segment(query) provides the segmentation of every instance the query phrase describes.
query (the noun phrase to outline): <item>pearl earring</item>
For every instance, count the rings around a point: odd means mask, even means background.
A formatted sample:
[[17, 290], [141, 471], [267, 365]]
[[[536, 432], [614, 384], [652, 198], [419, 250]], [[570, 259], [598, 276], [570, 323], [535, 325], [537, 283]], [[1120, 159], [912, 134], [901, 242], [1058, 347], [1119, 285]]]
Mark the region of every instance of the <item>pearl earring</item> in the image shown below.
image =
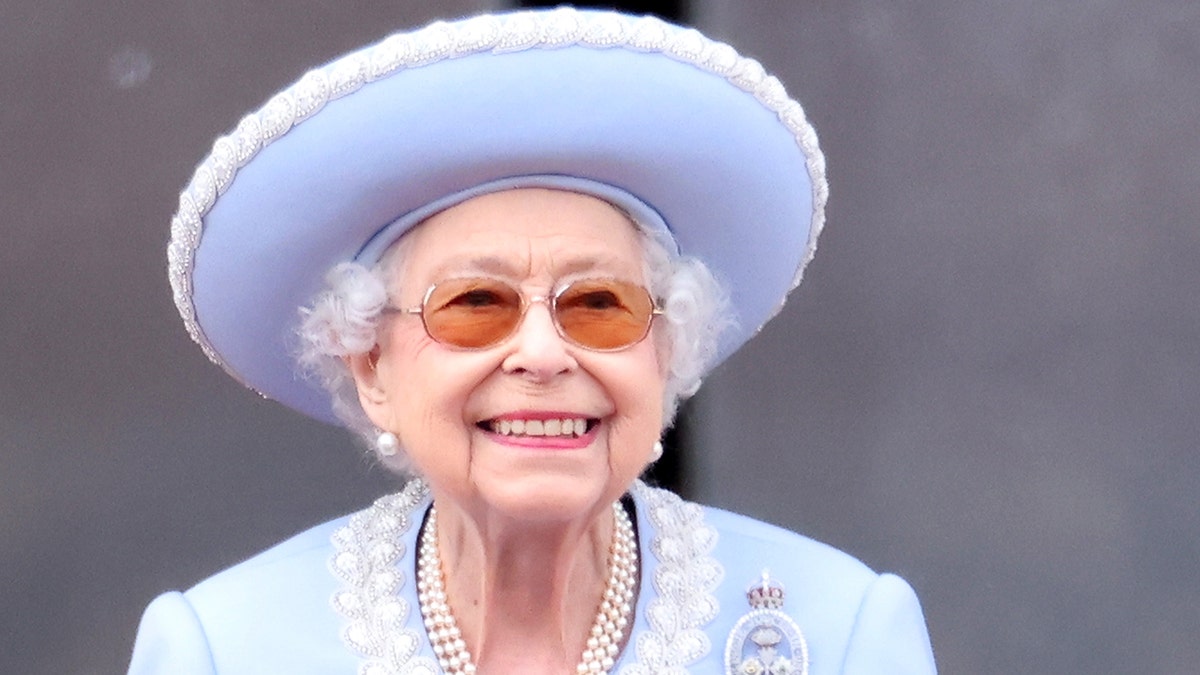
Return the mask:
[[399, 441], [397, 437], [394, 433], [387, 431], [381, 431], [377, 437], [375, 445], [378, 452], [381, 456], [389, 457], [396, 455], [399, 449]]
[[664, 450], [663, 445], [661, 441], [655, 441], [652, 447], [652, 451], [650, 461], [654, 462], [658, 460], [662, 457]]

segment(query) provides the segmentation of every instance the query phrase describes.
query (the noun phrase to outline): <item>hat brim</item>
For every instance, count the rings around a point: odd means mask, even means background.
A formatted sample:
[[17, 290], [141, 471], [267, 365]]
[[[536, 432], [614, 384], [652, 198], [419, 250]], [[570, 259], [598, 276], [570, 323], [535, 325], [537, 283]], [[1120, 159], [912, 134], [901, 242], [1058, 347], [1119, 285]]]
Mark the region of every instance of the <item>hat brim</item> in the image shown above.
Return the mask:
[[[421, 31], [395, 37], [312, 72], [218, 143], [184, 195], [173, 229], [172, 278], [181, 314], [208, 355], [248, 387], [318, 419], [334, 422], [327, 393], [297, 372], [293, 357], [298, 308], [312, 301], [327, 270], [339, 262], [375, 255], [400, 233], [391, 224], [438, 201], [494, 181], [532, 176], [560, 176], [611, 187], [650, 207], [666, 223], [681, 253], [702, 259], [729, 288], [739, 324], [720, 343], [720, 360], [737, 349], [779, 310], [813, 252], [822, 221], [825, 195], [823, 160], [801, 109], [752, 61], [740, 57], [730, 66], [726, 46], [703, 39], [693, 60], [671, 52], [670, 44], [694, 43], [699, 34], [650, 19], [633, 19], [614, 14], [557, 10], [516, 14], [429, 27], [424, 39], [460, 41], [438, 59], [420, 55]], [[575, 27], [576, 39], [547, 44], [553, 22]], [[371, 69], [398, 50], [408, 53], [392, 70], [372, 79]], [[621, 31], [623, 42], [587, 40], [597, 25]], [[634, 38], [650, 24], [665, 43], [651, 50]], [[505, 44], [522, 25], [540, 40], [514, 48]], [[348, 73], [364, 80], [351, 88], [337, 79]], [[305, 91], [325, 91], [313, 110]], [[479, 41], [480, 25], [495, 38]], [[743, 80], [758, 73], [755, 87]]]

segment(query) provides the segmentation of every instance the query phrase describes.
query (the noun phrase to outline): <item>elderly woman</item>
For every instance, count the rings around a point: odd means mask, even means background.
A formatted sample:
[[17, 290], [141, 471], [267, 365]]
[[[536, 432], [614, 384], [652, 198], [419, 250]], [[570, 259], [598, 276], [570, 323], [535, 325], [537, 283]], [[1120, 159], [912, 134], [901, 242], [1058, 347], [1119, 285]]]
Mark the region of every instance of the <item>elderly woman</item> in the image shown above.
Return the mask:
[[169, 252], [174, 296], [188, 329], [209, 357], [241, 382], [299, 411], [359, 431], [386, 467], [414, 477], [403, 490], [356, 514], [316, 527], [186, 591], [162, 595], [145, 611], [130, 670], [134, 673], [742, 673], [929, 673], [935, 670], [920, 608], [909, 585], [821, 544], [748, 518], [691, 504], [636, 479], [663, 452], [658, 438], [705, 372], [747, 340], [777, 311], [814, 250], [826, 196], [822, 157], [802, 110], [758, 64], [699, 34], [649, 18], [562, 9], [479, 17], [397, 35], [311, 72], [219, 139], [181, 198]]

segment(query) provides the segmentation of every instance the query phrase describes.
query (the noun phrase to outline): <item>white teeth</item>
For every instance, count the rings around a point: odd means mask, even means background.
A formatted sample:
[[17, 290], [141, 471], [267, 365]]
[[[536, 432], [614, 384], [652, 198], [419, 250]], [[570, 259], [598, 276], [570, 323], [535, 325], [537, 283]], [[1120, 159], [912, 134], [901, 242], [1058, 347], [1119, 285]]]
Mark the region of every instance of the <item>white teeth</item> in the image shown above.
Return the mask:
[[512, 419], [495, 420], [490, 423], [490, 429], [495, 433], [502, 435], [549, 436], [579, 436], [585, 433], [587, 429], [587, 421], [583, 418], [563, 418], [561, 419], [534, 419], [530, 420]]

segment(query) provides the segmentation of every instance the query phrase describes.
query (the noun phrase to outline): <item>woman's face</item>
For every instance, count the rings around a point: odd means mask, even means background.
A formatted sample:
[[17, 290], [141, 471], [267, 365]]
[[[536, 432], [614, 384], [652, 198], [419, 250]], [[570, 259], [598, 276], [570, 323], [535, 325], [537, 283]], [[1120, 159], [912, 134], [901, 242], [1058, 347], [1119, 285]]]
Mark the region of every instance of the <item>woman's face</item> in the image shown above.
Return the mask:
[[[376, 425], [396, 433], [417, 470], [425, 477], [439, 500], [448, 498], [480, 517], [503, 515], [524, 519], [559, 520], [593, 515], [623, 493], [645, 466], [661, 429], [664, 376], [654, 334], [622, 351], [597, 352], [569, 343], [557, 333], [546, 303], [532, 303], [514, 334], [498, 344], [481, 350], [463, 350], [430, 339], [418, 315], [392, 314], [383, 323], [372, 390], [364, 391], [364, 404]], [[571, 192], [543, 189], [519, 189], [479, 196], [432, 217], [405, 237], [404, 269], [394, 276], [390, 292], [395, 307], [417, 307], [431, 284], [454, 278], [483, 276], [505, 280], [528, 297], [549, 295], [564, 282], [586, 278], [611, 278], [645, 285], [640, 237], [627, 217], [600, 199]], [[528, 430], [540, 424], [544, 433], [564, 424], [548, 420], [585, 421], [584, 434], [534, 435]]]

